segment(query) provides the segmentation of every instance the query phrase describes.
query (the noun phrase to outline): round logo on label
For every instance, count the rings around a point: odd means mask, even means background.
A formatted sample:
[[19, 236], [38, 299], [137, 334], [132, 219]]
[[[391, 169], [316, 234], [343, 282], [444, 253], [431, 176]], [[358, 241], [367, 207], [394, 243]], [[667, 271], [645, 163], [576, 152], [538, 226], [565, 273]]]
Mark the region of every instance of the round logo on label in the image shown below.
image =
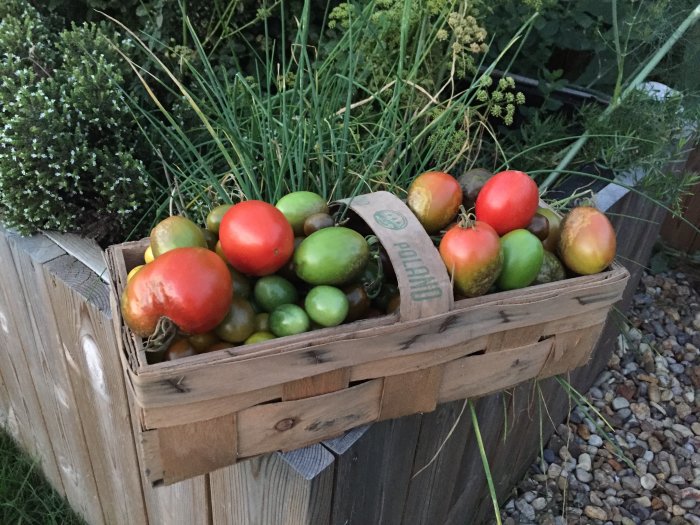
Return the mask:
[[391, 210], [380, 210], [374, 213], [374, 218], [377, 223], [385, 228], [392, 230], [399, 230], [403, 229], [407, 226], [408, 222], [405, 216], [399, 212]]

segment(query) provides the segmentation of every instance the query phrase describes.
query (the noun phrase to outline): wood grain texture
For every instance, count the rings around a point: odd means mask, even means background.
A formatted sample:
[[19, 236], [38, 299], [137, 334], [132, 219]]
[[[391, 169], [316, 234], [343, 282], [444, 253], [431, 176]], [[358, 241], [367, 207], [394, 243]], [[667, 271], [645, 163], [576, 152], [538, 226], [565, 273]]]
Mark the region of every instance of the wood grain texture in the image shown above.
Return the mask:
[[623, 290], [627, 275], [626, 270], [584, 287], [572, 286], [553, 290], [546, 287], [521, 298], [511, 297], [509, 301], [496, 298], [485, 304], [475, 305], [424, 320], [402, 323], [394, 326], [373, 328], [366, 333], [352, 332], [352, 338], [319, 344], [311, 348], [290, 349], [269, 355], [238, 360], [234, 357], [206, 355], [188, 359], [188, 363], [159, 364], [131, 377], [139, 404], [144, 407], [163, 406], [200, 401], [262, 388], [376, 360], [414, 354], [430, 350], [450, 347], [497, 331], [513, 329], [604, 309], [618, 299]]
[[[700, 235], [697, 231], [700, 226], [700, 184], [698, 182], [682, 200], [681, 207], [682, 215], [684, 220], [668, 215], [662, 225], [661, 232], [661, 238], [672, 247], [690, 254], [700, 250]], [[685, 171], [700, 174], [700, 142], [696, 142], [694, 148], [691, 152], [685, 167]]]
[[[9, 414], [14, 418], [7, 422], [14, 427], [16, 436], [22, 448], [37, 460], [46, 477], [59, 494], [65, 495], [62, 478], [58, 467], [51, 440], [27, 359], [27, 355], [32, 356], [33, 336], [27, 305], [28, 301], [20, 285], [9, 240], [14, 235], [3, 229], [0, 232], [0, 264], [3, 269], [0, 279], [0, 323], [2, 330], [0, 334], [0, 342], [3, 348], [0, 354], [0, 366], [10, 402]], [[56, 256], [55, 249], [52, 256]]]
[[232, 414], [213, 419], [184, 425], [176, 427], [166, 427], [157, 431], [159, 444], [158, 451], [158, 461], [163, 470], [163, 483], [169, 484], [199, 475], [205, 474], [223, 466], [235, 463], [237, 459], [236, 415]]
[[380, 420], [392, 419], [414, 414], [434, 411], [437, 404], [439, 391], [443, 378], [443, 369], [445, 365], [438, 365], [432, 367], [403, 374], [385, 377], [381, 401], [381, 410], [379, 416]]
[[[73, 390], [66, 353], [71, 342], [63, 339], [59, 326], [66, 323], [65, 315], [70, 315], [63, 304], [57, 312], [52, 307], [49, 282], [43, 268], [49, 263], [42, 260], [36, 261], [27, 250], [36, 245], [28, 239], [18, 238], [10, 240], [18, 281], [27, 300], [26, 320], [29, 324], [27, 338], [29, 345], [27, 359], [51, 441], [67, 498], [73, 508], [90, 523], [104, 523], [104, 516], [86, 440], [76, 395]], [[51, 262], [67, 257], [63, 255], [51, 260]], [[43, 242], [52, 243], [49, 239], [43, 238]]]
[[436, 411], [422, 416], [420, 430], [411, 471], [410, 482], [400, 524], [430, 525], [443, 522], [449, 508], [449, 503], [458, 474], [458, 468], [465, 452], [465, 444], [471, 424], [468, 409], [464, 411], [465, 401], [460, 401], [440, 405]]
[[393, 420], [385, 421], [350, 431], [345, 436], [324, 442], [324, 445], [336, 455], [336, 466], [333, 493], [332, 525], [359, 524], [373, 524], [392, 525], [400, 523], [404, 505], [406, 500], [420, 424], [421, 416], [416, 415]]
[[[4, 429], [9, 432], [16, 440], [19, 435], [16, 428], [10, 430], [9, 422], [11, 406], [11, 402], [2, 373], [2, 368], [0, 368], [0, 428]], [[2, 346], [2, 339], [0, 339], [0, 347], [2, 347], [2, 351], [4, 351], [4, 346]]]
[[[329, 522], [333, 476], [333, 455], [320, 445], [314, 446], [287, 454], [271, 454], [259, 457], [213, 472], [209, 476], [212, 506], [212, 524], [217, 525], [242, 525], [325, 525]], [[299, 470], [306, 470], [310, 465], [316, 474], [310, 479], [299, 474]], [[301, 462], [306, 466], [294, 465], [294, 462]]]
[[109, 311], [105, 311], [106, 286], [91, 270], [71, 257], [66, 256], [55, 259], [43, 266], [44, 278], [47, 284], [48, 301], [57, 324], [75, 400], [74, 410], [80, 415], [86, 450], [89, 457], [106, 523], [118, 523], [121, 519], [135, 524], [146, 523], [147, 519], [139, 473], [139, 468], [122, 368]]
[[274, 450], [289, 450], [320, 441], [334, 435], [338, 435], [350, 428], [376, 420], [379, 414], [379, 406], [383, 380], [373, 380], [340, 391], [311, 398], [263, 405], [250, 408], [238, 413], [238, 429], [239, 457], [248, 457]]
[[[131, 418], [132, 431], [141, 454], [137, 471], [141, 478], [141, 486], [143, 497], [143, 503], [146, 509], [147, 523], [153, 524], [183, 525], [188, 524], [211, 525], [210, 515], [211, 509], [211, 502], [208, 476], [199, 476], [170, 485], [153, 487], [152, 482], [163, 479], [162, 466], [154, 465], [147, 467], [142, 461], [142, 457], [159, 457], [159, 444], [157, 431], [143, 431], [136, 417]], [[137, 411], [131, 390], [127, 388], [126, 393], [133, 414]]]
[[510, 387], [538, 376], [546, 362], [554, 342], [551, 338], [541, 342], [523, 347], [475, 356], [472, 356], [451, 362], [445, 366], [443, 379], [439, 395], [440, 403], [470, 397], [478, 397]]
[[306, 398], [319, 395], [334, 392], [345, 388], [349, 385], [350, 370], [346, 368], [342, 368], [321, 374], [286, 383], [282, 385], [282, 400], [287, 401]]
[[208, 485], [208, 476], [200, 476], [171, 485], [148, 490], [152, 491], [150, 497], [158, 504], [157, 519], [153, 519], [149, 513], [149, 523], [161, 525], [211, 525], [211, 501]]
[[94, 239], [90, 239], [73, 233], [64, 233], [52, 231], [47, 231], [42, 234], [49, 238], [58, 246], [82, 264], [87, 267], [98, 277], [106, 283], [109, 279], [109, 275], [104, 257], [103, 251]]
[[150, 429], [181, 425], [202, 420], [203, 415], [210, 418], [220, 417], [268, 401], [282, 399], [282, 385], [275, 385], [267, 388], [206, 401], [155, 408], [146, 410], [138, 409], [144, 428]]

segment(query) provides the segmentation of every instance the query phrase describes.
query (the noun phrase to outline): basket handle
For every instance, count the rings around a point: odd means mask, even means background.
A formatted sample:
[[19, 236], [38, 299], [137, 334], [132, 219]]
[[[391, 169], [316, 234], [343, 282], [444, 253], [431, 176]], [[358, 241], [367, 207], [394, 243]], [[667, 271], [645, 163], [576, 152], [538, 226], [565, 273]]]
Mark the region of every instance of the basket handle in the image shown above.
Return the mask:
[[338, 201], [346, 205], [366, 223], [381, 242], [389, 257], [396, 275], [400, 293], [400, 321], [409, 321], [441, 314], [450, 311], [453, 305], [453, 294], [451, 282], [445, 266], [439, 255], [438, 251], [417, 218], [403, 202], [390, 192], [380, 191]]

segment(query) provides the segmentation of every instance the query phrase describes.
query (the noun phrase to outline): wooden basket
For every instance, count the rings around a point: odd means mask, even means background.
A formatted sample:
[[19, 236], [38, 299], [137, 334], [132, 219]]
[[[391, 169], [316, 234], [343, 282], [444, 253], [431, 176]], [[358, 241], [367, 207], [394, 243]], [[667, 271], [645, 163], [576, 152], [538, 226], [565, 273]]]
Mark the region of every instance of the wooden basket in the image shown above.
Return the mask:
[[366, 423], [434, 410], [437, 404], [457, 399], [484, 395], [515, 386], [526, 380], [560, 374], [586, 363], [602, 330], [609, 308], [620, 298], [630, 274], [618, 264], [602, 273], [454, 302], [449, 277], [434, 245], [409, 209], [389, 192], [379, 192], [354, 198], [346, 204], [375, 232], [390, 256], [401, 292], [399, 313], [251, 345], [241, 346], [173, 361], [147, 365], [141, 338], [134, 336], [122, 321], [118, 306], [129, 269], [141, 263], [148, 240], [121, 244], [108, 249], [114, 318], [133, 408], [140, 418], [136, 431], [146, 477], [153, 485], [177, 482], [263, 453], [294, 449], [339, 435], [349, 429]]

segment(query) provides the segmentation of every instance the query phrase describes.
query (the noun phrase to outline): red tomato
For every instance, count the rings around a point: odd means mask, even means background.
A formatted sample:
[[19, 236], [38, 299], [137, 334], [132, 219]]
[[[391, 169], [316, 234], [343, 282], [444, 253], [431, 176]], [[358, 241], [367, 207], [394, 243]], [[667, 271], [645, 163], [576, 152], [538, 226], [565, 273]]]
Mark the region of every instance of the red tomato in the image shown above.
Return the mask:
[[559, 245], [559, 250], [562, 262], [571, 270], [579, 274], [592, 274], [600, 272], [609, 266], [615, 257], [616, 247], [616, 236], [613, 226], [605, 215], [595, 208], [583, 206], [572, 209], [562, 221]]
[[502, 235], [516, 229], [526, 228], [537, 211], [539, 198], [537, 185], [525, 172], [510, 170], [498, 173], [488, 180], [477, 196], [475, 210], [477, 220], [486, 222], [494, 228], [498, 234]]
[[222, 218], [219, 230], [219, 235], [222, 251], [233, 268], [245, 274], [262, 276], [274, 273], [288, 262], [294, 250], [294, 235], [292, 227], [282, 212], [272, 205], [263, 201], [251, 200], [238, 203], [230, 208]]
[[485, 222], [475, 221], [465, 226], [458, 224], [447, 231], [441, 240], [439, 247], [440, 254], [454, 283], [455, 288], [463, 295], [467, 297], [474, 297], [486, 293], [499, 276], [503, 263], [503, 256], [498, 235], [494, 229]]
[[463, 198], [462, 188], [457, 180], [449, 174], [441, 172], [427, 172], [418, 176], [409, 187], [407, 197], [407, 205], [414, 213], [420, 222], [429, 234], [436, 233], [449, 224], [456, 215]]
[[123, 317], [127, 325], [138, 335], [144, 337], [152, 335], [161, 317], [166, 317], [187, 334], [200, 334], [211, 330], [218, 325], [228, 312], [232, 298], [232, 285], [231, 276], [227, 266], [215, 253], [205, 248], [197, 247], [183, 247], [173, 249], [161, 255], [152, 262], [144, 266], [128, 283], [121, 297], [121, 308]]

